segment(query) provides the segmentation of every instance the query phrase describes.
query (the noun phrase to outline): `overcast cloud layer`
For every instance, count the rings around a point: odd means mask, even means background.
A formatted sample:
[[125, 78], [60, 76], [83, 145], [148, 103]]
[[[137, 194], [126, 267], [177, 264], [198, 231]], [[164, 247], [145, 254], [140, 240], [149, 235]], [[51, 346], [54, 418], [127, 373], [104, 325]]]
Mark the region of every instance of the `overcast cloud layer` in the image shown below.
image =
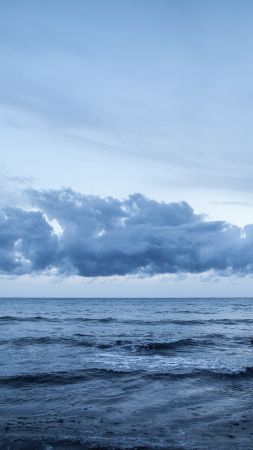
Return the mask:
[[253, 225], [248, 225], [243, 229], [222, 221], [208, 221], [202, 216], [196, 215], [191, 207], [186, 202], [176, 203], [161, 203], [150, 199], [140, 194], [135, 194], [124, 200], [120, 200], [110, 197], [103, 199], [96, 196], [86, 196], [69, 189], [42, 191], [29, 189], [26, 194], [31, 207], [25, 210], [20, 207], [8, 207], [0, 210], [0, 274], [17, 275], [40, 273], [55, 273], [66, 276], [75, 274], [86, 277], [138, 274], [150, 275], [172, 273], [198, 273], [214, 270], [222, 274], [229, 274], [233, 273], [246, 274], [253, 272]]

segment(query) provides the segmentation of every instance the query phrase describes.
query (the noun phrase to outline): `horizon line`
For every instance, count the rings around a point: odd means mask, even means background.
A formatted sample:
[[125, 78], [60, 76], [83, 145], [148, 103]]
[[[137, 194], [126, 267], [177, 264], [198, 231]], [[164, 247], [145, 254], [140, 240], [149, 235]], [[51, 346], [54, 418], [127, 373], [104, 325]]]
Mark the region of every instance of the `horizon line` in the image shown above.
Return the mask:
[[146, 300], [144, 299], [151, 300], [173, 300], [177, 299], [180, 300], [190, 299], [188, 300], [195, 299], [204, 299], [208, 300], [208, 299], [212, 300], [217, 299], [252, 299], [253, 301], [253, 296], [212, 296], [204, 297], [206, 296], [178, 297], [173, 296], [171, 297], [159, 297], [161, 296], [155, 297], [118, 297], [120, 296], [113, 297], [109, 296], [105, 297], [77, 297], [66, 297], [58, 296], [60, 297], [54, 296], [50, 297], [50, 296], [37, 297], [33, 296], [19, 296], [21, 297], [13, 296], [0, 296], [0, 300], [15, 299], [30, 299], [41, 300], [45, 299], [45, 300], [49, 299], [53, 300], [55, 299], [70, 300], [108, 300], [106, 299], [115, 300]]

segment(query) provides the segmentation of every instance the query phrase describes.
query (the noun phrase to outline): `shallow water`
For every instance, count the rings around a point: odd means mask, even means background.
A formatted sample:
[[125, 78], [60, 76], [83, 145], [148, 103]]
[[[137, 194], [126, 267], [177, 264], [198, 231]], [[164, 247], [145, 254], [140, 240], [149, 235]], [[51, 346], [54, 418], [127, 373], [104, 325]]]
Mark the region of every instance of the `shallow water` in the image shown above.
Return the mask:
[[253, 299], [231, 299], [0, 299], [0, 448], [63, 449], [100, 448], [253, 448], [252, 396], [253, 392]]

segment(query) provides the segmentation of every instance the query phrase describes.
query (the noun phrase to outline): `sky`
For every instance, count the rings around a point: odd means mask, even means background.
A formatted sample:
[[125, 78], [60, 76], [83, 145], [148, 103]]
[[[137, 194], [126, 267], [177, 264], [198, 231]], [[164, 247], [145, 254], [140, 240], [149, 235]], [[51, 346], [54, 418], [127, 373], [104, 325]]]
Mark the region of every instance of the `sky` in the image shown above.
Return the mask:
[[180, 296], [252, 296], [253, 190], [252, 166], [253, 60], [253, 3], [249, 1], [205, 0], [168, 0], [88, 1], [82, 0], [0, 1], [0, 137], [0, 290], [2, 296]]

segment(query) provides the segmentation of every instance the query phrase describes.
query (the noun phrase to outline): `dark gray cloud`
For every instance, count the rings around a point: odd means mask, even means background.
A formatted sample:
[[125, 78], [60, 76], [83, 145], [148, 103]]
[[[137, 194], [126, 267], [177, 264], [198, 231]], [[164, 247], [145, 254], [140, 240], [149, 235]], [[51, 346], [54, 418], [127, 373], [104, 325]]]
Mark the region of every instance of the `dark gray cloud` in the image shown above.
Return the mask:
[[36, 272], [40, 272], [51, 267], [54, 263], [54, 259], [57, 253], [58, 247], [58, 242], [56, 237], [52, 232], [51, 228], [44, 218], [42, 213], [37, 211], [25, 211], [20, 208], [6, 208], [0, 212], [0, 273], [17, 275]]
[[186, 203], [166, 203], [154, 201], [137, 193], [122, 201], [111, 197], [103, 199], [96, 196], [86, 196], [67, 189], [51, 191], [30, 190], [26, 193], [30, 204], [30, 210], [14, 207], [2, 208], [0, 215], [0, 273], [18, 275], [53, 271], [63, 275], [77, 274], [86, 277], [138, 274], [148, 275], [185, 272], [190, 273], [200, 273], [211, 269], [223, 274], [236, 273], [245, 274], [253, 272], [253, 225], [249, 225], [242, 229], [222, 221], [206, 221], [203, 216], [195, 214], [192, 208]]

